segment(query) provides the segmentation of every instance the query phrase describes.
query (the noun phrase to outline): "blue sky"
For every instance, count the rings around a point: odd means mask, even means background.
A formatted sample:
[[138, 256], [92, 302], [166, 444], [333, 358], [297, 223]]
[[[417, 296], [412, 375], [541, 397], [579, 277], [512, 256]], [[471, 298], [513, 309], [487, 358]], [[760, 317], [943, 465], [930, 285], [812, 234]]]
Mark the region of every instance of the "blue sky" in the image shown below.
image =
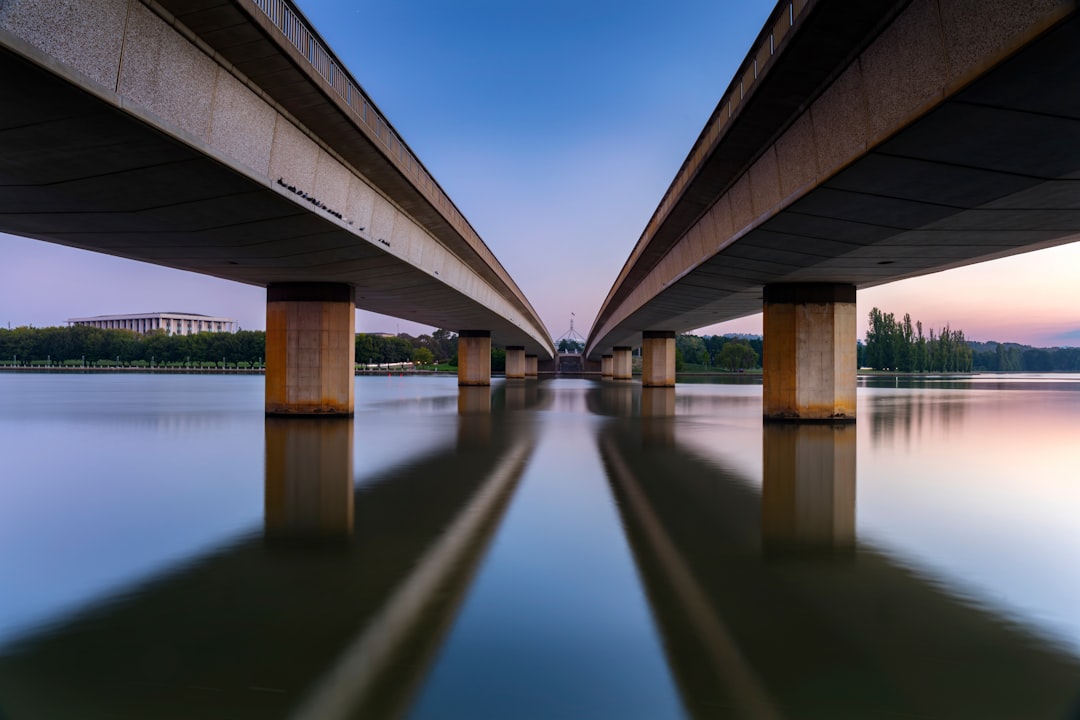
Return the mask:
[[[707, 2], [521, 0], [517, 2], [409, 0], [362, 4], [352, 0], [301, 0], [298, 4], [523, 289], [554, 336], [565, 333], [575, 313], [575, 329], [584, 335], [625, 259], [772, 8], [773, 1]], [[72, 316], [176, 309], [235, 317], [244, 328], [263, 328], [264, 292], [259, 289], [0, 234], [0, 325], [57, 325]], [[1080, 344], [1080, 243], [859, 292], [860, 337], [865, 333], [865, 314], [875, 305], [900, 316], [906, 311], [929, 327], [961, 327], [970, 339], [1018, 341], [1041, 345]], [[420, 326], [361, 312], [356, 325], [360, 331], [421, 332]], [[761, 331], [759, 316], [697, 332]]]

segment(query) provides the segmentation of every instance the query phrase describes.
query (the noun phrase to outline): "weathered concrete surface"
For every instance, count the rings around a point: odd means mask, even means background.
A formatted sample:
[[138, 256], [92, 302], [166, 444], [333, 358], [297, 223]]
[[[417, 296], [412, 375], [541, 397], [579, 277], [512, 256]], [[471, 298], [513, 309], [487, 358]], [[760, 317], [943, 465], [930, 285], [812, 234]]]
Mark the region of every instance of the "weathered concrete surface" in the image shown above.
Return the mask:
[[642, 351], [642, 383], [644, 387], [675, 387], [675, 333], [670, 331], [646, 331], [643, 338]]
[[632, 358], [631, 354], [632, 350], [629, 346], [613, 347], [612, 357], [613, 378], [617, 380], [628, 380], [632, 378]]
[[524, 379], [526, 375], [526, 363], [524, 346], [509, 346], [505, 348], [505, 375], [507, 379]]
[[763, 413], [766, 420], [854, 421], [856, 409], [857, 350], [855, 289], [853, 285], [795, 284], [791, 285], [772, 285], [765, 288], [764, 312]]
[[602, 355], [601, 362], [601, 371], [602, 377], [607, 378], [613, 377], [613, 358], [611, 354]]
[[534, 378], [538, 377], [538, 368], [539, 358], [535, 355], [526, 355], [525, 360], [526, 369], [525, 372], [526, 377], [530, 378]]
[[875, 3], [795, 3], [791, 27], [787, 3], [779, 3], [610, 290], [587, 341], [586, 355], [596, 359], [616, 345], [637, 345], [644, 330], [685, 331], [762, 311], [762, 288], [768, 284], [807, 282], [849, 283], [861, 288], [1072, 241], [1080, 231], [1080, 106], [1080, 21], [1075, 0], [993, 1], [919, 0]]
[[451, 329], [487, 327], [499, 344], [522, 345], [536, 354], [554, 355], [550, 336], [521, 292], [490, 251], [369, 101], [358, 117], [339, 93], [252, 3], [227, 0], [144, 2], [137, 0], [56, 1], [4, 0], [0, 5], [0, 95], [5, 98], [0, 133], [0, 231], [263, 286], [283, 282], [333, 282], [355, 286], [357, 307]]
[[307, 283], [272, 284], [267, 291], [265, 406], [268, 415], [352, 415], [354, 410], [355, 318], [352, 287], [345, 285]]
[[466, 330], [459, 333], [458, 358], [458, 380], [459, 386], [490, 386], [491, 370], [491, 334], [487, 331], [474, 331]]

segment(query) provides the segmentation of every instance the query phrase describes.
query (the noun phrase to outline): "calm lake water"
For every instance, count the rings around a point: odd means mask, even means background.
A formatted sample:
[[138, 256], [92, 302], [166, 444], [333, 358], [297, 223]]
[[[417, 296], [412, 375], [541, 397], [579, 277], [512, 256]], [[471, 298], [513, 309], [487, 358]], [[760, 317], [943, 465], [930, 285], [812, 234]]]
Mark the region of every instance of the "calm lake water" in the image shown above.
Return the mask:
[[453, 378], [358, 377], [353, 420], [265, 420], [259, 376], [48, 375], [0, 373], [0, 719], [65, 718], [1078, 718], [1080, 709], [1080, 377], [993, 375], [912, 381], [879, 378], [859, 384], [858, 423], [847, 427], [762, 425], [760, 384], [681, 383], [673, 390], [644, 390], [637, 384], [568, 379], [504, 383], [460, 393]]

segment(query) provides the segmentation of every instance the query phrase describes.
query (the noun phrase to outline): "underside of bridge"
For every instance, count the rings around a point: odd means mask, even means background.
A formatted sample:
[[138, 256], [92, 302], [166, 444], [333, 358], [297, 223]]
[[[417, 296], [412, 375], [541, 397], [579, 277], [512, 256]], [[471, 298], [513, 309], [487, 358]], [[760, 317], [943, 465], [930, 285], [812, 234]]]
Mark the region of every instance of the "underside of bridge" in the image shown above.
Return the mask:
[[798, 382], [843, 388], [827, 412], [779, 401], [767, 386], [777, 379], [777, 356], [791, 356], [796, 339], [804, 344], [803, 358], [830, 355], [838, 332], [855, 341], [855, 315], [837, 311], [828, 324], [791, 325], [791, 313], [806, 302], [769, 303], [769, 293], [793, 298], [791, 286], [847, 288], [858, 289], [1073, 241], [1080, 231], [1080, 31], [1075, 3], [1050, 0], [1021, 8], [1006, 0], [978, 3], [913, 1], [892, 3], [780, 3], [746, 60], [753, 73], [736, 77], [610, 291], [588, 339], [587, 354], [598, 359], [617, 346], [639, 345], [650, 331], [682, 332], [766, 310], [766, 417], [853, 419], [843, 395], [854, 397], [855, 366], [836, 365], [826, 375], [804, 372]]
[[268, 288], [268, 364], [290, 362], [267, 387], [267, 412], [351, 413], [351, 394], [340, 387], [352, 378], [352, 355], [335, 333], [352, 332], [354, 307], [456, 331], [482, 329], [495, 344], [519, 346], [532, 354], [554, 355], [549, 333], [501, 265], [366, 97], [359, 118], [339, 92], [343, 69], [327, 81], [256, 5], [227, 0], [151, 3], [103, 0], [90, 11], [66, 16], [61, 5], [5, 0], [0, 8], [0, 231]]

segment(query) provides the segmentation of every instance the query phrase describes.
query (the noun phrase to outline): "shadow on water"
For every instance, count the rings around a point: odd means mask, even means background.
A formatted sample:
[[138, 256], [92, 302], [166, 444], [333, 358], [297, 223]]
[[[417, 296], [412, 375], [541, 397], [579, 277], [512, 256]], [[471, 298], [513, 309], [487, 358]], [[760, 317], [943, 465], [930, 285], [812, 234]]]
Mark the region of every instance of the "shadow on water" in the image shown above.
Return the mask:
[[589, 396], [590, 410], [610, 417], [597, 434], [603, 463], [671, 668], [688, 714], [696, 718], [893, 718], [897, 717], [1074, 718], [1080, 693], [1080, 661], [990, 612], [969, 605], [870, 547], [856, 543], [856, 443], [854, 426], [766, 424], [762, 429], [763, 487], [756, 493], [750, 480], [718, 462], [706, 462], [680, 446], [673, 404], [667, 392], [610, 385], [594, 389]]
[[397, 717], [406, 712], [463, 600], [534, 448], [529, 424], [517, 422], [505, 408], [529, 402], [514, 389], [495, 393], [480, 387], [460, 394], [457, 443], [355, 489], [353, 419], [266, 418], [265, 509], [263, 530], [209, 555], [15, 643], [0, 658], [0, 703], [11, 718], [306, 718]]

